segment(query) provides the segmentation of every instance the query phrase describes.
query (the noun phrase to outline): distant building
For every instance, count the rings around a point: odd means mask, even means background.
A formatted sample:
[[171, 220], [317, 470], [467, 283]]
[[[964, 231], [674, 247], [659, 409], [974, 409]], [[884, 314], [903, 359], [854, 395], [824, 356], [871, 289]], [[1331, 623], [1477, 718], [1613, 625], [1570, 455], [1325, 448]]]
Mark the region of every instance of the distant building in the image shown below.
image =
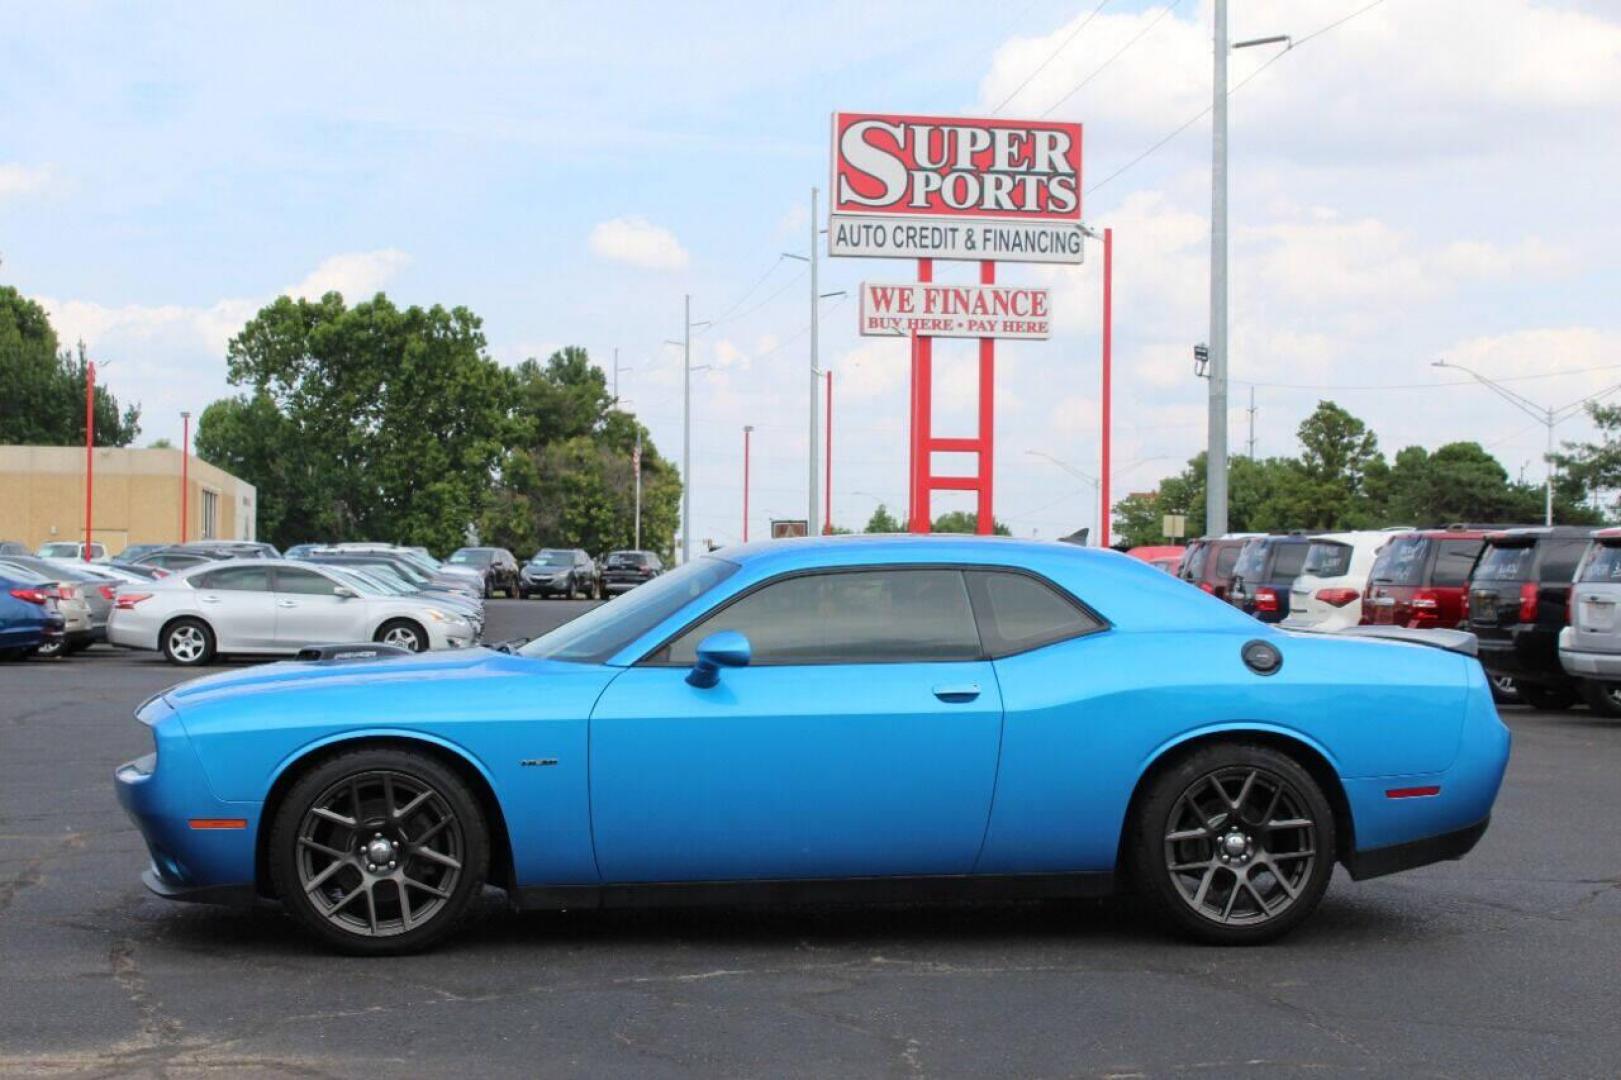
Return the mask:
[[[98, 448], [95, 452], [92, 537], [115, 555], [128, 544], [178, 542], [181, 538], [181, 495], [182, 451], [171, 448]], [[83, 447], [0, 446], [0, 540], [18, 541], [33, 548], [52, 540], [83, 540], [85, 520], [85, 451]], [[254, 486], [192, 456], [187, 470], [189, 489], [185, 539], [256, 539], [257, 492]]]

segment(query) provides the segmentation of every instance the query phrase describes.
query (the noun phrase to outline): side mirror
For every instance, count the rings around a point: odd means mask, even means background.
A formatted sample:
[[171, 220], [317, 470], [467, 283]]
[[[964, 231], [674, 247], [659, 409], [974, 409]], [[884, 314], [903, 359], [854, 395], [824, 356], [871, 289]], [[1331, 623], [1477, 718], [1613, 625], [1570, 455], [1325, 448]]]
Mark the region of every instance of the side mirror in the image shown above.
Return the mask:
[[354, 599], [358, 594], [348, 586], [338, 585], [333, 588], [333, 595], [341, 599]]
[[747, 637], [738, 631], [724, 630], [709, 636], [700, 643], [697, 650], [697, 661], [685, 679], [692, 686], [705, 689], [714, 687], [718, 683], [720, 667], [740, 667], [748, 665], [751, 659], [751, 647]]

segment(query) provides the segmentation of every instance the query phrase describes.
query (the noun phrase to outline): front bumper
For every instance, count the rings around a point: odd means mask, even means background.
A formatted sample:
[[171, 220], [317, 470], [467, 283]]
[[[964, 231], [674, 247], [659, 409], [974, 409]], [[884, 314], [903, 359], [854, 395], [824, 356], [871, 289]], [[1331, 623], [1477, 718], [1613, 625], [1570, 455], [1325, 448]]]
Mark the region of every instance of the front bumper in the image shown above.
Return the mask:
[[562, 594], [568, 592], [569, 586], [567, 578], [556, 580], [548, 578], [544, 579], [533, 579], [525, 578], [520, 581], [520, 589], [524, 594], [545, 596]]

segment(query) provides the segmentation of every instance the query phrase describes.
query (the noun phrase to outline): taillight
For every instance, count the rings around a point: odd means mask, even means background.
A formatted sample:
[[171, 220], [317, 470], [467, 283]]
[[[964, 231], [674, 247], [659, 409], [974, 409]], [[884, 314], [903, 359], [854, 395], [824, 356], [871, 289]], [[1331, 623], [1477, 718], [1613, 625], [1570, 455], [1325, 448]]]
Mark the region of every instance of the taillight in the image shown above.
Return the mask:
[[78, 591], [75, 586], [67, 584], [59, 584], [56, 589], [57, 598], [63, 600], [72, 600], [78, 598]]
[[1535, 583], [1527, 582], [1520, 585], [1518, 621], [1522, 623], [1531, 623], [1536, 621], [1538, 605], [1538, 588]]
[[102, 598], [110, 602], [115, 600], [117, 590], [115, 586], [110, 584], [104, 584], [99, 587], [98, 591]]
[[1196, 584], [1198, 588], [1208, 594], [1214, 595], [1215, 591], [1215, 587], [1211, 583], [1204, 581], [1200, 581]]
[[133, 610], [137, 604], [151, 597], [152, 594], [130, 593], [122, 593], [116, 596], [115, 605], [116, 610]]
[[171, 571], [160, 567], [153, 567], [154, 579], [159, 579], [164, 578], [170, 575]]
[[1574, 606], [1575, 598], [1574, 587], [1567, 591], [1565, 602], [1565, 625], [1575, 625], [1574, 612]]
[[50, 597], [48, 590], [37, 588], [15, 588], [9, 591], [11, 596], [22, 601], [43, 606]]
[[1336, 607], [1343, 607], [1358, 599], [1360, 594], [1355, 589], [1347, 588], [1324, 588], [1315, 593], [1316, 599]]
[[1439, 598], [1433, 591], [1422, 589], [1416, 592], [1410, 602], [1410, 606], [1412, 610], [1412, 619], [1414, 623], [1432, 622], [1439, 618]]
[[1270, 587], [1262, 586], [1256, 588], [1254, 597], [1256, 610], [1260, 612], [1275, 613], [1280, 609], [1276, 590]]

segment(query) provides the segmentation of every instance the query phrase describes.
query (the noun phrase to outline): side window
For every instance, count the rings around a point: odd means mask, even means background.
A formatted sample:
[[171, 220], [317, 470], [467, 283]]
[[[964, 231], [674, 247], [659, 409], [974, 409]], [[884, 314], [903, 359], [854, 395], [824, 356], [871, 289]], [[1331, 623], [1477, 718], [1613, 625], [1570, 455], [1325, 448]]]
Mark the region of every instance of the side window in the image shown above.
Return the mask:
[[695, 662], [698, 644], [720, 630], [738, 630], [750, 640], [753, 665], [831, 663], [884, 663], [971, 660], [983, 655], [962, 573], [951, 569], [887, 569], [811, 574], [789, 578], [766, 585], [711, 616], [676, 639], [656, 658], [682, 666]]
[[1587, 546], [1587, 540], [1583, 538], [1571, 540], [1545, 540], [1539, 546], [1546, 548], [1541, 555], [1541, 564], [1538, 569], [1538, 576], [1543, 584], [1567, 584], [1571, 582], [1576, 566]]
[[1286, 543], [1280, 545], [1276, 554], [1271, 575], [1274, 579], [1283, 579], [1292, 580], [1300, 574], [1304, 566], [1310, 543]]
[[1218, 548], [1215, 572], [1216, 577], [1227, 577], [1232, 575], [1242, 549], [1241, 545], [1229, 545]]
[[241, 591], [270, 592], [270, 578], [269, 567], [244, 565], [227, 567], [212, 571], [200, 576], [198, 583], [202, 588], [223, 591]]
[[287, 594], [333, 596], [336, 585], [333, 581], [315, 572], [301, 569], [283, 567], [276, 570], [276, 592]]
[[987, 652], [993, 658], [1010, 655], [1100, 630], [1104, 624], [1053, 587], [1028, 575], [1004, 571], [968, 571], [966, 575], [978, 620], [979, 630]]

